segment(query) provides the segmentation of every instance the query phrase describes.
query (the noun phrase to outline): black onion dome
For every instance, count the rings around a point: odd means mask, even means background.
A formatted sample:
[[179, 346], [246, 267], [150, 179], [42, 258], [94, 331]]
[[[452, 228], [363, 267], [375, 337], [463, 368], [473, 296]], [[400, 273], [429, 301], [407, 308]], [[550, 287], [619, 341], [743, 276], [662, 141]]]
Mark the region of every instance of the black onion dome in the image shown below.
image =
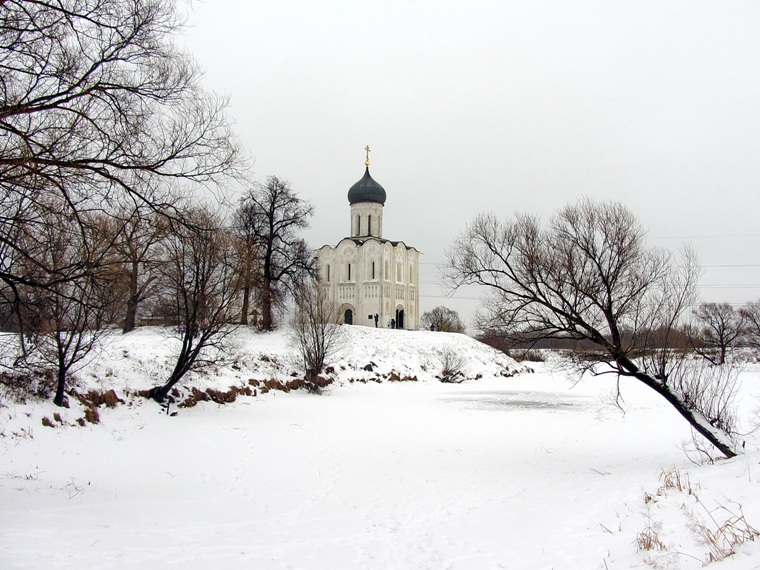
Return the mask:
[[369, 167], [367, 167], [364, 176], [349, 189], [348, 194], [348, 200], [350, 205], [362, 202], [368, 202], [377, 203], [384, 205], [386, 198], [386, 193], [383, 187], [370, 176], [369, 171]]

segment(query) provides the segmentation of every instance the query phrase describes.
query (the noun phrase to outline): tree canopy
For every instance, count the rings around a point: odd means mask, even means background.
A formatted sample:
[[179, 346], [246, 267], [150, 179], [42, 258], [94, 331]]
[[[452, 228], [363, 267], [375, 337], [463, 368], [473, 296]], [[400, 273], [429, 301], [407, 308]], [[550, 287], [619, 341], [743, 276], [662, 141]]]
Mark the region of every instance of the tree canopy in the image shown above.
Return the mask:
[[423, 313], [420, 321], [423, 328], [437, 331], [461, 333], [465, 332], [465, 327], [460, 318], [457, 312], [444, 306], [438, 306], [431, 310]]
[[479, 324], [484, 331], [521, 341], [557, 338], [574, 339], [589, 347], [576, 353], [579, 370], [596, 370], [604, 366], [618, 375], [634, 378], [660, 394], [701, 434], [727, 456], [735, 455], [735, 446], [730, 437], [731, 423], [727, 418], [727, 406], [699, 406], [697, 390], [689, 381], [690, 369], [670, 349], [670, 338], [676, 334], [682, 314], [694, 303], [699, 270], [695, 255], [687, 248], [679, 261], [666, 251], [647, 246], [642, 226], [632, 213], [618, 202], [597, 203], [582, 198], [577, 203], [563, 207], [544, 227], [536, 217], [520, 214], [510, 221], [500, 221], [492, 214], [479, 215], [463, 232], [448, 251], [446, 277], [450, 285], [475, 284], [485, 287], [490, 293], [479, 317]]

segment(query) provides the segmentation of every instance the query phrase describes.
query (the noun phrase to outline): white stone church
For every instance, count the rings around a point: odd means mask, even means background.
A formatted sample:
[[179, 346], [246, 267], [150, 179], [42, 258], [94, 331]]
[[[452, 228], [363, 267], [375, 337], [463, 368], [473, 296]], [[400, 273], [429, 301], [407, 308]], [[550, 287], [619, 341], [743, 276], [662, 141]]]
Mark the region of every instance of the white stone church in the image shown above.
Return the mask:
[[345, 237], [335, 246], [325, 245], [317, 251], [320, 283], [327, 291], [329, 299], [335, 301], [340, 307], [341, 321], [347, 324], [417, 330], [419, 326], [419, 266], [420, 252], [402, 241], [391, 241], [383, 238], [383, 212], [386, 195], [384, 188], [372, 178], [369, 172], [369, 147], [367, 147], [366, 169], [363, 177], [348, 190], [350, 209], [350, 237]]

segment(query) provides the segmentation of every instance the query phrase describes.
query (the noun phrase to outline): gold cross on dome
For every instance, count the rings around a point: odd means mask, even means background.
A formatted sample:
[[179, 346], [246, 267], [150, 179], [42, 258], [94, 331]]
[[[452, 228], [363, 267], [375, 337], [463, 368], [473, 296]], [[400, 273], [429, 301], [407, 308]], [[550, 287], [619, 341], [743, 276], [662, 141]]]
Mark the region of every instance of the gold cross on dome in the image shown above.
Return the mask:
[[366, 155], [365, 165], [368, 166], [370, 165], [369, 154], [371, 151], [370, 147], [368, 145], [365, 147]]

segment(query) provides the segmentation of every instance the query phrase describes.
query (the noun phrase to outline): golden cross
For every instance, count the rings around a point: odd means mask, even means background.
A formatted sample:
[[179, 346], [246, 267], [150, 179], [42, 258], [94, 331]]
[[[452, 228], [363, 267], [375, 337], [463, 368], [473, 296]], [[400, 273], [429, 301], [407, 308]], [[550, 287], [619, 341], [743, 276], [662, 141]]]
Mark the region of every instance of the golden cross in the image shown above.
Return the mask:
[[369, 153], [371, 150], [369, 146], [368, 145], [365, 147], [366, 155], [365, 165], [368, 166], [370, 165], [369, 157]]

